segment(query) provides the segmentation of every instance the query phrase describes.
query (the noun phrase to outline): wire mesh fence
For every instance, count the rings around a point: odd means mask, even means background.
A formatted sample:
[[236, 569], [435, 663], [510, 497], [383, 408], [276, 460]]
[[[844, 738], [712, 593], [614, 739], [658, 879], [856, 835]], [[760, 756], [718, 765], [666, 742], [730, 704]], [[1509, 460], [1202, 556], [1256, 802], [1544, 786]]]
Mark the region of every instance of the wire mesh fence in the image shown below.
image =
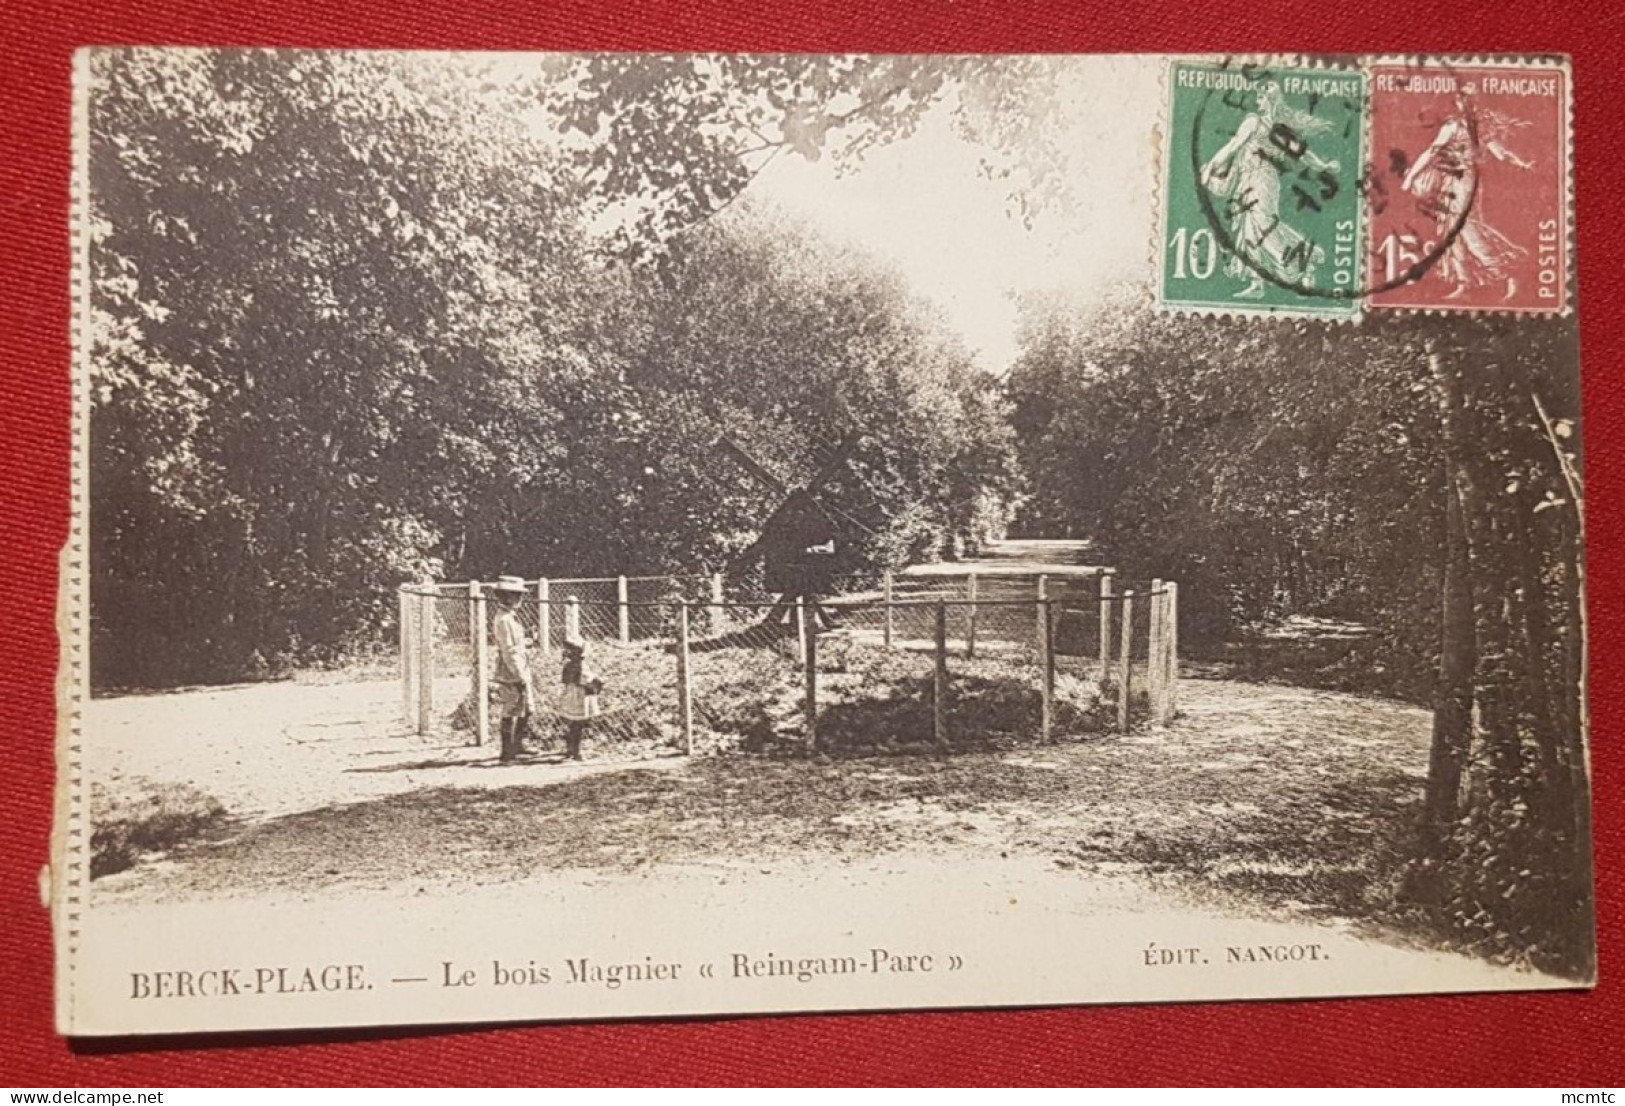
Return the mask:
[[575, 636], [587, 642], [622, 642], [669, 638], [675, 630], [670, 611], [682, 603], [719, 598], [722, 576], [694, 574], [673, 576], [645, 576], [526, 580], [526, 586], [534, 592], [535, 602], [525, 604], [520, 611], [534, 640], [547, 649], [560, 649], [566, 637]]
[[523, 596], [500, 604], [482, 585], [412, 585], [400, 590], [402, 711], [419, 734], [489, 744], [502, 708], [493, 625], [500, 609], [511, 609], [520, 627], [530, 676], [529, 749], [534, 753], [564, 752], [570, 728], [564, 642], [580, 646], [578, 681], [597, 681], [591, 717], [575, 731], [584, 735], [583, 756], [620, 759], [733, 750], [844, 755], [922, 748], [942, 751], [1058, 741], [1169, 723], [1177, 713], [1177, 586], [1157, 580], [1138, 588], [1119, 588], [1113, 576], [885, 576], [848, 580], [828, 598], [743, 601], [717, 576], [528, 581]]

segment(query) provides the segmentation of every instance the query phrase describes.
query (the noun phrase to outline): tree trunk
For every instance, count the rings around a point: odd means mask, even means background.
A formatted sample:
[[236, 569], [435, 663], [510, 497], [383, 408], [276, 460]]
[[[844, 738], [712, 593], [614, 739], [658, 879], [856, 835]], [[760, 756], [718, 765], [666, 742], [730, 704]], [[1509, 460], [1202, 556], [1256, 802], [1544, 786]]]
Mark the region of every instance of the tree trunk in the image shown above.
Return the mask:
[[1560, 760], [1567, 783], [1561, 798], [1568, 808], [1553, 811], [1553, 824], [1571, 832], [1575, 856], [1568, 882], [1575, 924], [1570, 934], [1571, 961], [1568, 966], [1578, 978], [1596, 978], [1595, 910], [1592, 885], [1593, 847], [1590, 784], [1587, 750], [1589, 728], [1586, 657], [1584, 493], [1578, 472], [1572, 467], [1537, 394], [1533, 399], [1556, 463], [1564, 479], [1573, 510], [1560, 514], [1560, 591], [1563, 614], [1559, 632], [1562, 638], [1561, 686], [1556, 696], [1564, 722]]
[[1521, 496], [1515, 501], [1512, 513], [1517, 541], [1515, 551], [1519, 583], [1514, 602], [1524, 637], [1524, 677], [1528, 691], [1532, 728], [1543, 779], [1541, 784], [1566, 811], [1569, 800], [1569, 780], [1564, 769], [1565, 740], [1573, 722], [1561, 703], [1561, 688], [1554, 698], [1549, 683], [1554, 657], [1548, 611], [1552, 609], [1541, 575], [1542, 552], [1538, 536], [1528, 522], [1533, 510], [1532, 497]]
[[1423, 833], [1423, 857], [1426, 862], [1439, 863], [1451, 825], [1460, 817], [1461, 790], [1471, 740], [1474, 698], [1473, 677], [1477, 664], [1474, 598], [1467, 540], [1461, 504], [1453, 473], [1446, 490], [1445, 558], [1442, 579], [1440, 662], [1435, 698], [1429, 771], [1425, 797]]
[[1576, 502], [1574, 520], [1565, 524], [1565, 549], [1573, 551], [1562, 576], [1565, 613], [1563, 633], [1564, 649], [1564, 685], [1562, 699], [1570, 720], [1565, 732], [1564, 765], [1570, 780], [1568, 791], [1574, 806], [1573, 815], [1576, 839], [1588, 856], [1592, 847], [1590, 783], [1588, 757], [1589, 719], [1587, 693], [1584, 550], [1582, 505]]
[[1474, 675], [1479, 660], [1468, 524], [1469, 509], [1474, 500], [1472, 481], [1463, 461], [1460, 386], [1437, 353], [1428, 353], [1439, 412], [1445, 456], [1445, 560], [1441, 578], [1440, 657], [1436, 687], [1429, 768], [1422, 821], [1420, 865], [1412, 869], [1406, 896], [1416, 900], [1437, 901], [1445, 889], [1438, 877], [1446, 856], [1451, 828], [1461, 815], [1462, 790], [1473, 733]]

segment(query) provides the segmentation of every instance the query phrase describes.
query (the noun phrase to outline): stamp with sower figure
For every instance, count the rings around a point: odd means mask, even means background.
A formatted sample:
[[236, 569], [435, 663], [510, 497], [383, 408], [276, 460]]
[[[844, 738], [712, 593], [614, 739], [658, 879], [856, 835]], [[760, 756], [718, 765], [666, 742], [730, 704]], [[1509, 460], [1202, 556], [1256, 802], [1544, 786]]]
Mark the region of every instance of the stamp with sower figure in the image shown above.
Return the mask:
[[1366, 75], [1353, 69], [1225, 62], [1173, 62], [1169, 74], [1170, 100], [1164, 166], [1165, 187], [1158, 302], [1166, 308], [1212, 313], [1293, 313], [1352, 319], [1361, 311], [1359, 291], [1365, 208], [1360, 186], [1364, 178]]
[[1571, 230], [1568, 191], [1568, 72], [1559, 61], [1366, 60], [1350, 67], [1179, 60], [1170, 64], [1158, 302], [1163, 309], [1211, 314], [1299, 314], [1346, 321], [1379, 309], [1561, 313], [1570, 308]]
[[1569, 307], [1567, 73], [1560, 65], [1452, 64], [1443, 61], [1372, 66], [1372, 171], [1367, 188], [1372, 227], [1368, 301], [1373, 308], [1558, 313]]

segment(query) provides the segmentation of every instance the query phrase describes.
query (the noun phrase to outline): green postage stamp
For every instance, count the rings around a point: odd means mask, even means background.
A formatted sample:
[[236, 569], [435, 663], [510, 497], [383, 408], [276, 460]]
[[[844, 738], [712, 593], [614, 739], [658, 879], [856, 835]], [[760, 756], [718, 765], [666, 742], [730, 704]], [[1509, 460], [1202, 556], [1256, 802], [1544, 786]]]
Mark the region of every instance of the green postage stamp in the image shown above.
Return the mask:
[[1174, 62], [1169, 69], [1169, 108], [1165, 150], [1159, 301], [1164, 307], [1208, 313], [1255, 314], [1293, 313], [1352, 319], [1360, 313], [1359, 277], [1365, 229], [1360, 185], [1364, 177], [1366, 78], [1359, 70], [1215, 60], [1211, 62]]

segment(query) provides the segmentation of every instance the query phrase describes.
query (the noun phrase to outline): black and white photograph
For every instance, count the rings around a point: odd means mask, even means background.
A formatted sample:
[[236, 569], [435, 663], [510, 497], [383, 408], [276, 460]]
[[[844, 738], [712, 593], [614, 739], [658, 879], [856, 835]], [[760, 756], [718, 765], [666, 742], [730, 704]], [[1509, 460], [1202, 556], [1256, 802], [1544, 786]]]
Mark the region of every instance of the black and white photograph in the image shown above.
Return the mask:
[[[779, 1012], [1311, 997], [1591, 987], [1596, 975], [1587, 735], [1583, 480], [1568, 178], [1543, 154], [1477, 190], [1478, 135], [1516, 127], [1458, 90], [1448, 119], [1383, 120], [1400, 62], [1090, 56], [514, 54], [106, 47], [76, 57], [74, 534], [64, 555], [55, 911], [59, 1030], [77, 1035]], [[1561, 309], [1501, 310], [1487, 293], [1424, 310], [1387, 307], [1469, 250], [1474, 226], [1547, 226], [1520, 181], [1559, 204]], [[1448, 123], [1454, 146], [1370, 148], [1372, 135], [1435, 134]], [[1397, 271], [1371, 224], [1420, 230]], [[1354, 279], [1383, 248], [1397, 277], [1365, 290]], [[1524, 248], [1501, 234], [1498, 298]], [[1384, 189], [1426, 155], [1429, 188]], [[1343, 259], [1336, 202], [1361, 212]], [[1350, 288], [1309, 288], [1307, 257]]]

